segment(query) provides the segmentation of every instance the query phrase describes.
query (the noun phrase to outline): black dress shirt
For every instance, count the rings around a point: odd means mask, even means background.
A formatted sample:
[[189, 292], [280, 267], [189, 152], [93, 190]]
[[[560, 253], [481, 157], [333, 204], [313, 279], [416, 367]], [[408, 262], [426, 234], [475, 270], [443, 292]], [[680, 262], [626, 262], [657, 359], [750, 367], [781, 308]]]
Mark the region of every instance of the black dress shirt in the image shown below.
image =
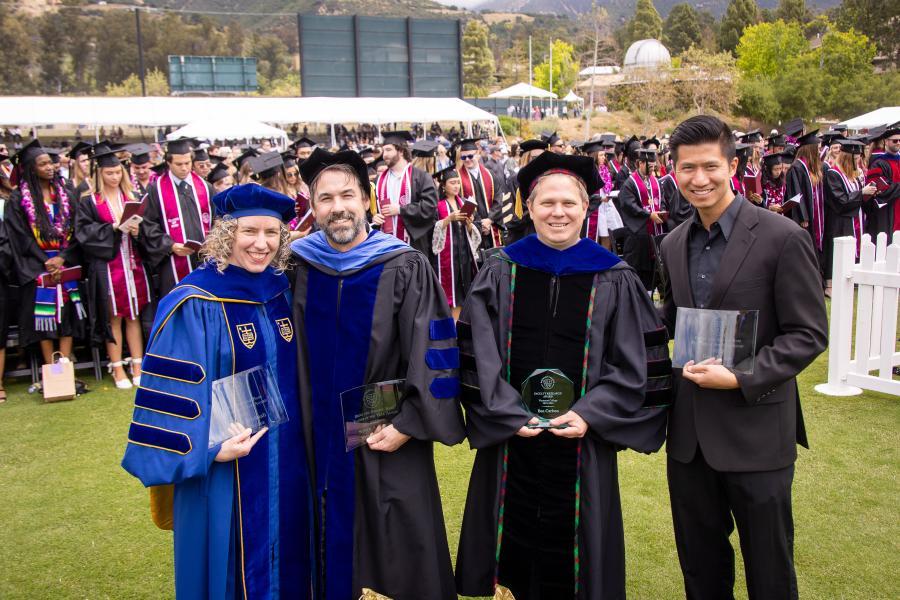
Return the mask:
[[734, 226], [741, 203], [745, 201], [743, 196], [737, 195], [718, 220], [707, 230], [702, 224], [699, 213], [695, 212], [691, 226], [688, 248], [688, 264], [691, 289], [694, 300], [694, 305], [698, 308], [706, 308], [709, 302], [712, 289], [713, 279], [718, 269]]

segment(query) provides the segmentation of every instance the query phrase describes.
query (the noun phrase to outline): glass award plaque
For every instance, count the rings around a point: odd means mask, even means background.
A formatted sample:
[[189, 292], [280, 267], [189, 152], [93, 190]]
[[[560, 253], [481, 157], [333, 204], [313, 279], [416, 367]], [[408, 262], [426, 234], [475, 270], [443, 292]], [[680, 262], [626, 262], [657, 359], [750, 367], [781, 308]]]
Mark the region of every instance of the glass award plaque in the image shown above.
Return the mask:
[[755, 362], [758, 310], [745, 311], [697, 309], [679, 307], [677, 311], [675, 336], [674, 340], [673, 367], [681, 368], [689, 361], [700, 363], [705, 361], [722, 365], [736, 373], [752, 374]]
[[212, 384], [209, 442], [208, 447], [211, 448], [234, 436], [228, 429], [233, 423], [242, 428], [249, 428], [255, 433], [264, 427], [272, 428], [289, 420], [271, 365], [267, 364], [237, 373], [235, 375], [215, 380]]
[[369, 384], [349, 389], [340, 394], [342, 417], [345, 439], [345, 448], [347, 452], [366, 444], [366, 439], [380, 427], [390, 424], [391, 420], [399, 413], [402, 396], [405, 390], [405, 379], [398, 379]]
[[528, 426], [532, 428], [550, 428], [549, 421], [552, 419], [568, 412], [574, 402], [575, 397], [574, 383], [559, 370], [549, 369], [536, 369], [522, 383], [522, 398], [526, 408], [539, 420], [538, 424]]

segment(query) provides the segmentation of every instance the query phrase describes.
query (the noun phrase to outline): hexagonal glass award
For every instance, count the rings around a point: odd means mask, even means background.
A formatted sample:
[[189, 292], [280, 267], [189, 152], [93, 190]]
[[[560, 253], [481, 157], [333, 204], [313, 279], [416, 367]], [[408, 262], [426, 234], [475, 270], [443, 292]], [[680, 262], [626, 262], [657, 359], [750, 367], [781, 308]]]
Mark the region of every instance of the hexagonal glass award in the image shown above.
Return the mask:
[[522, 398], [526, 408], [540, 420], [538, 424], [528, 426], [534, 428], [550, 428], [549, 421], [552, 419], [568, 412], [574, 402], [575, 396], [574, 383], [558, 369], [547, 368], [534, 370], [522, 383]]

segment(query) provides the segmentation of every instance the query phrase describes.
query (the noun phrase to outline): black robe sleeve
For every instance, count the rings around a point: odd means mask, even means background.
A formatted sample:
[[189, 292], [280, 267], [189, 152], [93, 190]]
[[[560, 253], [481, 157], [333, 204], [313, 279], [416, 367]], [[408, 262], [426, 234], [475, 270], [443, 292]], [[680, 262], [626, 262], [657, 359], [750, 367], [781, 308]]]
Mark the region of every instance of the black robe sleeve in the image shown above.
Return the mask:
[[86, 261], [91, 262], [97, 261], [108, 262], [114, 258], [118, 246], [121, 241], [121, 232], [113, 227], [112, 223], [106, 223], [100, 219], [94, 202], [87, 199], [79, 202], [76, 208], [76, 215], [75, 236], [81, 247]]
[[155, 186], [151, 186], [151, 190], [146, 197], [144, 217], [140, 227], [140, 233], [147, 258], [152, 266], [157, 267], [170, 257], [173, 241], [166, 231], [162, 222], [161, 202]]
[[391, 421], [397, 430], [419, 440], [440, 442], [447, 445], [457, 444], [465, 438], [465, 430], [458, 398], [458, 354], [455, 336], [440, 335], [442, 326], [452, 330], [452, 319], [447, 301], [435, 274], [425, 257], [419, 253], [409, 252], [405, 268], [396, 279], [394, 298], [401, 298], [397, 320], [399, 327], [399, 348], [395, 349], [400, 355], [410, 357], [406, 366], [406, 390], [400, 413]]
[[808, 189], [808, 179], [803, 171], [803, 166], [795, 162], [789, 170], [786, 179], [784, 198], [785, 202], [798, 194], [802, 195], [798, 206], [796, 204], [793, 209], [787, 214], [791, 219], [798, 223], [810, 221], [807, 203], [811, 201], [809, 197], [812, 191]]
[[632, 179], [628, 179], [620, 190], [617, 200], [617, 207], [625, 225], [632, 233], [636, 233], [645, 232], [647, 224], [649, 220], [649, 213], [644, 208], [641, 202], [638, 190]]
[[650, 405], [668, 404], [670, 400], [671, 370], [664, 327], [639, 278], [631, 268], [614, 268], [602, 274], [595, 302], [596, 319], [593, 323], [590, 336], [592, 346], [589, 358], [588, 390], [571, 408], [589, 424], [589, 434], [614, 445], [648, 453], [660, 449], [665, 437], [666, 411], [661, 408], [644, 408], [648, 401]]
[[832, 211], [838, 215], [848, 215], [859, 209], [863, 205], [864, 198], [861, 189], [849, 194], [839, 173], [832, 168], [825, 173], [825, 180], [824, 199], [826, 210]]
[[15, 249], [12, 255], [12, 263], [15, 279], [20, 285], [24, 285], [35, 280], [37, 276], [46, 271], [44, 264], [49, 258], [40, 248], [28, 225], [27, 218], [21, 206], [21, 196], [19, 190], [14, 190], [6, 204], [4, 221], [7, 229], [7, 234], [11, 247]]
[[432, 177], [418, 168], [412, 167], [412, 183], [413, 197], [410, 203], [400, 208], [400, 214], [403, 220], [403, 224], [412, 241], [418, 241], [427, 236], [433, 229], [437, 214], [437, 193]]
[[501, 319], [507, 310], [501, 306], [505, 298], [508, 303], [509, 274], [507, 265], [497, 257], [492, 257], [478, 273], [463, 307], [458, 325], [461, 358], [462, 396], [466, 406], [466, 419], [469, 442], [472, 448], [486, 448], [506, 441], [528, 422], [530, 415], [525, 409], [520, 394], [506, 379], [503, 369]]

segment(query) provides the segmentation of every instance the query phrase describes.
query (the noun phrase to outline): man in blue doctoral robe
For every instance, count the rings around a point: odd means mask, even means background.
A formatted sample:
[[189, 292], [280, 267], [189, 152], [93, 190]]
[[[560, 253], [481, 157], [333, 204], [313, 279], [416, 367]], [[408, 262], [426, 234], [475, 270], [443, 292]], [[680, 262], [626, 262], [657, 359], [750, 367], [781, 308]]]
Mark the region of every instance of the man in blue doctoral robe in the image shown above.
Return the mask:
[[[291, 314], [291, 298], [288, 280], [280, 271], [286, 262], [288, 234], [282, 223], [293, 215], [293, 200], [254, 184], [233, 187], [213, 199], [219, 214], [227, 215], [213, 228], [205, 248], [210, 261], [181, 281], [160, 303], [144, 362], [142, 384], [137, 392], [123, 467], [147, 486], [175, 486], [171, 505], [174, 540], [176, 597], [180, 598], [312, 598], [311, 506], [297, 385], [295, 327]], [[289, 420], [250, 438], [250, 431], [219, 444], [210, 445], [210, 421], [216, 417], [211, 398], [214, 382], [261, 366], [273, 374]], [[256, 255], [266, 257], [261, 264], [232, 260], [247, 230], [260, 217], [270, 217], [264, 231], [256, 232], [262, 250]], [[155, 487], [157, 498], [166, 496]]]
[[[395, 238], [366, 228], [366, 209], [370, 195], [366, 164], [353, 152], [330, 153], [317, 149], [301, 167], [303, 178], [310, 184], [312, 208], [320, 231], [293, 243], [292, 248], [298, 259], [293, 311], [299, 346], [299, 372], [305, 436], [315, 490], [318, 598], [333, 600], [357, 599], [365, 587], [397, 600], [457, 599], [433, 460], [432, 443], [458, 444], [465, 435], [458, 395], [456, 334], [448, 303], [426, 257]], [[401, 379], [406, 383], [400, 410], [391, 423], [367, 439], [367, 444], [350, 452], [346, 451], [340, 393], [359, 386]]]

